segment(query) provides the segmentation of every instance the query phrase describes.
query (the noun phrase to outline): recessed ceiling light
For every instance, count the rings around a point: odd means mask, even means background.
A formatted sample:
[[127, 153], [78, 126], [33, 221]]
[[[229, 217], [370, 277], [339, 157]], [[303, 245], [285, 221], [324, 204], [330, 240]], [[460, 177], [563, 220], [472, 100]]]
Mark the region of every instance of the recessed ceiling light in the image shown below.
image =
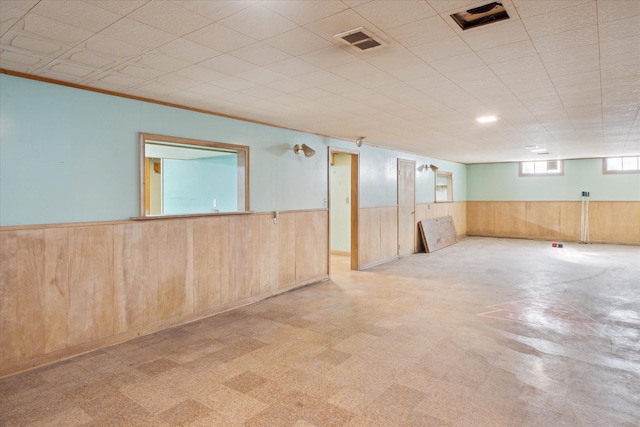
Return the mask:
[[524, 147], [532, 153], [544, 154], [548, 154], [548, 150], [546, 148], [536, 145], [529, 145]]
[[496, 116], [481, 116], [483, 117], [478, 117], [476, 120], [480, 123], [489, 123], [498, 121]]

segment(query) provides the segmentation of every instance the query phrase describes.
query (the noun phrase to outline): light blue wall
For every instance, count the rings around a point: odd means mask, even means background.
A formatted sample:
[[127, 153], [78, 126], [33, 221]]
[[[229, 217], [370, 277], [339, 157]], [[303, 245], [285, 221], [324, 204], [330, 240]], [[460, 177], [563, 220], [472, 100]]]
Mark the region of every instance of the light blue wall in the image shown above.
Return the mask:
[[[164, 209], [163, 213], [167, 215], [178, 214], [203, 213], [216, 211], [223, 212], [237, 211], [238, 204], [237, 179], [237, 154], [223, 156], [185, 160], [165, 159], [163, 163], [163, 203]], [[212, 207], [214, 198], [216, 202], [216, 208]]]
[[[139, 216], [139, 132], [143, 132], [250, 146], [250, 210], [267, 211], [327, 208], [328, 204], [328, 146], [356, 149], [354, 143], [325, 137], [246, 122], [114, 96], [0, 74], [0, 225], [16, 225], [119, 220]], [[361, 172], [360, 203], [362, 207], [392, 205], [397, 203], [396, 177], [398, 157], [436, 164], [443, 170], [454, 171], [454, 198], [460, 201], [466, 199], [465, 166], [365, 145], [360, 149]], [[416, 194], [419, 203], [433, 201], [432, 173], [417, 173]], [[312, 159], [294, 155], [292, 145], [306, 143], [318, 152]]]
[[519, 163], [478, 164], [467, 166], [467, 199], [475, 201], [565, 201], [580, 200], [582, 191], [589, 191], [591, 200], [598, 201], [640, 201], [640, 174], [602, 174], [602, 159], [564, 160], [564, 176], [519, 177]]

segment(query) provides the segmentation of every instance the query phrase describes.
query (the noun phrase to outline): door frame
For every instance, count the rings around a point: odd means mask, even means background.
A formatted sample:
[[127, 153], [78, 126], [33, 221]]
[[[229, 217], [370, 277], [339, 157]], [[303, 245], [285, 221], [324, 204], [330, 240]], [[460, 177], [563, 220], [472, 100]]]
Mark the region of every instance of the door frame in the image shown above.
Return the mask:
[[[398, 168], [397, 181], [397, 235], [398, 236], [397, 253], [398, 257], [407, 256], [415, 253], [416, 229], [416, 218], [415, 214], [416, 210], [416, 161], [402, 158], [397, 158], [397, 170]], [[413, 220], [412, 229], [412, 236], [410, 248], [410, 252], [407, 254], [401, 254], [400, 252], [402, 236], [400, 232], [401, 228], [401, 221], [402, 219], [401, 214], [400, 195], [401, 191], [400, 184], [401, 183], [400, 176], [400, 164], [403, 163], [410, 166], [413, 171], [413, 186], [412, 209]]]
[[[332, 180], [331, 168], [334, 154], [345, 154], [351, 156], [351, 175], [350, 202], [351, 200], [350, 215], [351, 232], [350, 241], [350, 268], [353, 270], [359, 270], [359, 255], [358, 251], [359, 243], [358, 237], [359, 197], [359, 151], [346, 149], [335, 147], [329, 147], [328, 156], [328, 200], [327, 200], [329, 212], [331, 208], [330, 203], [331, 198], [330, 196]], [[330, 242], [331, 230], [330, 212], [328, 218], [329, 225], [328, 242], [328, 258], [330, 261], [330, 255], [331, 246]]]

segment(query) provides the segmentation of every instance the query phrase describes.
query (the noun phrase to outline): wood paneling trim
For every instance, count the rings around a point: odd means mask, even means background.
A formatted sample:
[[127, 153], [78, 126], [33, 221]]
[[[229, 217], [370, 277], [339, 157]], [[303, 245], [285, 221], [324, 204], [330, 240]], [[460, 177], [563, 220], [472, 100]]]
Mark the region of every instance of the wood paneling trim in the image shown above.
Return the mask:
[[284, 291], [328, 278], [328, 210], [281, 213], [279, 224], [273, 224], [273, 214], [189, 218], [146, 222], [130, 221], [126, 223], [0, 231], [0, 377], [182, 323], [256, 301]]
[[[466, 201], [467, 235], [571, 241], [580, 241], [581, 201], [523, 201], [511, 202], [489, 201]], [[628, 201], [596, 201], [589, 204], [590, 241], [596, 243], [606, 243], [640, 245], [640, 202]]]

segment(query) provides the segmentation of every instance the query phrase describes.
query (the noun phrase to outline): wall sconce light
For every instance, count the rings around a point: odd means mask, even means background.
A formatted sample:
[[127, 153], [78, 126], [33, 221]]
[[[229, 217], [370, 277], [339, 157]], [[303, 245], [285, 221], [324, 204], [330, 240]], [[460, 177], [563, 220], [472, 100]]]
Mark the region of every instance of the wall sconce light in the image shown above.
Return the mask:
[[365, 136], [361, 136], [356, 139], [356, 145], [357, 147], [361, 147], [363, 144], [363, 140], [367, 137]]
[[430, 164], [432, 165], [426, 164], [421, 166], [420, 166], [419, 170], [420, 168], [423, 172], [424, 171], [428, 169], [431, 169], [434, 173], [439, 169], [436, 165]]
[[297, 156], [301, 151], [304, 153], [305, 157], [311, 157], [315, 155], [316, 151], [311, 148], [305, 144], [300, 145], [296, 144], [293, 149], [294, 152]]

